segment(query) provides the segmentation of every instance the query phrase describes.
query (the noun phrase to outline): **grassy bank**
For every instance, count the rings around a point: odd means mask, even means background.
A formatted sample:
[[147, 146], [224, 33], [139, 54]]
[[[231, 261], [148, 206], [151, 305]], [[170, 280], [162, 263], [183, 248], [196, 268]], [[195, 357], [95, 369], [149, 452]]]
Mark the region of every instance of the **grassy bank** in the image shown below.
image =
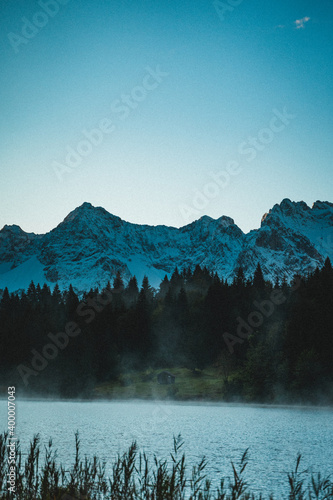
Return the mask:
[[[265, 395], [255, 395], [250, 391], [244, 390], [244, 374], [238, 370], [230, 371], [227, 376], [221, 367], [216, 365], [211, 365], [202, 370], [197, 369], [193, 370], [182, 367], [173, 367], [154, 369], [150, 369], [143, 371], [126, 371], [121, 373], [116, 380], [97, 384], [89, 394], [88, 398], [125, 400], [132, 399], [155, 400], [190, 401], [231, 402], [265, 404], [288, 405], [321, 406], [333, 406], [332, 397], [326, 397], [320, 392], [285, 392], [277, 386], [277, 392]], [[175, 383], [168, 385], [158, 384], [157, 375], [164, 371], [170, 372], [175, 378]]]
[[[96, 457], [90, 458], [81, 458], [79, 435], [75, 434], [75, 450], [73, 464], [66, 470], [59, 464], [51, 440], [42, 458], [39, 436], [34, 436], [27, 454], [23, 455], [18, 443], [15, 454], [15, 471], [11, 477], [15, 493], [8, 492], [8, 480], [10, 454], [7, 435], [0, 435], [0, 500], [15, 498], [22, 500], [183, 500], [273, 500], [273, 495], [267, 496], [251, 492], [251, 486], [247, 484], [244, 475], [248, 462], [248, 452], [244, 452], [238, 463], [230, 463], [230, 479], [220, 478], [218, 487], [214, 489], [205, 473], [207, 463], [204, 459], [190, 469], [187, 465], [185, 455], [182, 451], [183, 442], [180, 436], [174, 438], [173, 449], [168, 459], [150, 458], [145, 454], [139, 453], [135, 443], [111, 465], [107, 466]], [[320, 476], [307, 476], [304, 472], [300, 472], [300, 456], [298, 456], [294, 470], [286, 475], [286, 485], [285, 494], [275, 500], [333, 500], [333, 482]]]
[[[122, 399], [138, 398], [143, 399], [171, 399], [183, 401], [190, 400], [203, 400], [220, 401], [224, 399], [225, 394], [225, 390], [223, 377], [217, 368], [211, 367], [204, 370], [191, 370], [179, 367], [175, 368], [159, 369], [124, 373], [119, 377], [117, 381], [104, 383], [97, 386], [94, 391], [95, 397]], [[168, 385], [160, 385], [157, 380], [157, 375], [164, 370], [171, 372], [175, 377], [175, 383]]]

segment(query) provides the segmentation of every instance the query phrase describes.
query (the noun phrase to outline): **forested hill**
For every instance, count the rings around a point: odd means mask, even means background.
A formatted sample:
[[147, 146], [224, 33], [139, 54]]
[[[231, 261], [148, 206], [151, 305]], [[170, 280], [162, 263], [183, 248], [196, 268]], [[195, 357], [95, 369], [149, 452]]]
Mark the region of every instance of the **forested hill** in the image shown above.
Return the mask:
[[325, 266], [306, 276], [296, 276], [291, 284], [277, 279], [274, 284], [265, 280], [259, 264], [252, 278], [246, 279], [241, 267], [231, 284], [204, 268], [186, 269], [181, 272], [175, 269], [170, 280], [166, 276], [156, 293], [145, 276], [140, 287], [134, 276], [125, 287], [120, 273], [102, 290], [92, 289], [80, 300], [71, 286], [62, 293], [56, 285], [52, 293], [47, 285], [41, 287], [31, 283], [27, 291], [20, 295], [4, 292], [0, 305], [0, 354], [1, 386], [14, 385], [25, 394], [56, 394], [64, 397], [93, 396], [96, 385], [115, 382], [123, 373], [140, 370], [185, 367], [197, 373], [213, 365], [221, 376], [218, 380], [220, 398], [224, 400], [243, 399], [247, 401], [286, 402], [333, 402], [333, 273], [330, 260], [326, 259]]

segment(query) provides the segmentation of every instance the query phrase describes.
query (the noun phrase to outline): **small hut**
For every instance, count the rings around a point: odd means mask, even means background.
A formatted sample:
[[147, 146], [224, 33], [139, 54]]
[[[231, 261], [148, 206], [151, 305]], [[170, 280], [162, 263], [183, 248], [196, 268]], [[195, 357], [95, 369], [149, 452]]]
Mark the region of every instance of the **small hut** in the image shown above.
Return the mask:
[[172, 374], [172, 373], [165, 371], [163, 371], [157, 375], [157, 380], [159, 384], [163, 385], [174, 384], [175, 382], [175, 375]]

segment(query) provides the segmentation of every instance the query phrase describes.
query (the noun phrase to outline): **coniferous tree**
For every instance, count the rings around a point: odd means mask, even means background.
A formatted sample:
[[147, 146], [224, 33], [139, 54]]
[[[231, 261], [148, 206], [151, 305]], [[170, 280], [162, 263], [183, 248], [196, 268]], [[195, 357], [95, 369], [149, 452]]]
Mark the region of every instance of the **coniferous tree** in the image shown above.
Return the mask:
[[147, 276], [144, 276], [142, 283], [142, 284], [139, 297], [140, 299], [141, 292], [144, 296], [147, 302], [147, 304], [151, 304], [153, 300], [154, 296], [154, 293], [152, 288], [150, 284]]
[[138, 352], [142, 360], [142, 361], [147, 360], [151, 350], [152, 340], [151, 330], [150, 311], [152, 296], [152, 291], [147, 277], [145, 277], [139, 294], [135, 312], [136, 330], [134, 349]]
[[53, 306], [56, 307], [62, 304], [62, 294], [59, 287], [58, 283], [55, 284], [52, 294], [53, 302]]
[[113, 290], [116, 292], [120, 292], [124, 290], [124, 284], [120, 271], [117, 271], [116, 277], [114, 278], [113, 285]]
[[35, 282], [31, 281], [27, 291], [27, 297], [30, 302], [34, 305], [36, 304], [37, 297], [35, 284], [33, 283]]
[[71, 284], [70, 283], [68, 291], [65, 292], [65, 299], [66, 313], [69, 320], [71, 319], [69, 318], [74, 318], [76, 313], [76, 310], [79, 304], [79, 300], [77, 295], [74, 290]]
[[137, 301], [139, 293], [138, 285], [137, 280], [135, 276], [133, 276], [129, 281], [127, 286], [125, 290], [125, 300], [128, 306], [130, 306], [134, 305]]
[[170, 288], [170, 283], [167, 275], [166, 274], [160, 285], [158, 296], [159, 298], [163, 300], [166, 296]]
[[243, 266], [240, 266], [237, 271], [237, 273], [233, 281], [233, 285], [237, 288], [239, 289], [243, 289], [246, 285], [246, 281], [244, 271], [242, 267]]
[[263, 291], [265, 288], [266, 283], [265, 282], [260, 263], [258, 263], [256, 269], [254, 273], [253, 280], [253, 286], [259, 291]]

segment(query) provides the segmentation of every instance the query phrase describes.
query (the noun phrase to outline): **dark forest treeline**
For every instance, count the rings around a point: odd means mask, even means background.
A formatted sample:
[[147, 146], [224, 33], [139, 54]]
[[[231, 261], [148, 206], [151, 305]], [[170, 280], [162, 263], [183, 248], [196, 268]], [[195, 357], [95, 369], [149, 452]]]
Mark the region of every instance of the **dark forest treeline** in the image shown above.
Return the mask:
[[293, 284], [277, 279], [274, 284], [265, 281], [259, 264], [252, 279], [246, 279], [241, 267], [231, 284], [204, 268], [186, 269], [180, 272], [176, 268], [170, 279], [164, 278], [158, 291], [153, 290], [145, 276], [140, 289], [134, 276], [125, 287], [120, 274], [104, 290], [92, 289], [79, 298], [71, 286], [63, 293], [56, 285], [52, 293], [47, 285], [41, 286], [31, 283], [27, 291], [19, 295], [3, 291], [0, 308], [0, 384], [4, 386], [16, 384], [18, 388], [35, 393], [52, 393], [66, 397], [89, 396], [93, 387], [98, 383], [115, 380], [123, 370], [179, 366], [200, 370], [214, 364], [222, 367], [224, 399], [241, 398], [250, 401], [276, 401], [333, 402], [333, 271], [328, 258], [322, 268], [305, 277], [295, 277]]

